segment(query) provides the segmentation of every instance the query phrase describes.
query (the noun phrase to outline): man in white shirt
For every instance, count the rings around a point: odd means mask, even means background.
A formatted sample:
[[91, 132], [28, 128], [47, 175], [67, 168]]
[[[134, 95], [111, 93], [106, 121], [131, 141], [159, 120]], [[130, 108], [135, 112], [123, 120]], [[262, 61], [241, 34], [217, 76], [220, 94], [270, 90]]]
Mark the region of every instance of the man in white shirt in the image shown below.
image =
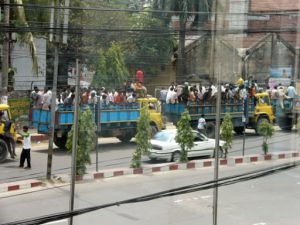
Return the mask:
[[[30, 154], [31, 146], [31, 136], [29, 132], [28, 131], [28, 126], [23, 126], [23, 133], [21, 134], [23, 138], [23, 148], [21, 154], [20, 160], [20, 164], [19, 167], [22, 168], [27, 169], [31, 169], [31, 158]], [[25, 160], [27, 160], [27, 167], [24, 167], [24, 164]]]
[[205, 135], [206, 133], [206, 128], [205, 130], [206, 125], [206, 121], [204, 115], [202, 114], [198, 121], [198, 123], [197, 130], [201, 133]]

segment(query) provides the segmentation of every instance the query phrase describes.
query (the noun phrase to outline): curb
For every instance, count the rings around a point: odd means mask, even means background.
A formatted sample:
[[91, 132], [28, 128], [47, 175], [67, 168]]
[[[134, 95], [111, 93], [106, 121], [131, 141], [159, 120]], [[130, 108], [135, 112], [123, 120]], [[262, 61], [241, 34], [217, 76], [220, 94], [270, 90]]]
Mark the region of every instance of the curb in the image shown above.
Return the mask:
[[[98, 172], [93, 172], [86, 174], [82, 176], [77, 176], [76, 179], [77, 182], [81, 182], [97, 180], [114, 177], [129, 175], [147, 175], [154, 174], [160, 172], [180, 170], [184, 170], [204, 168], [210, 168], [214, 166], [214, 159], [204, 159], [202, 160], [198, 160], [190, 161], [186, 163], [167, 163], [159, 164], [148, 166], [141, 168], [123, 168], [107, 170], [103, 170]], [[288, 152], [279, 152], [266, 155], [252, 155], [231, 157], [226, 159], [219, 159], [219, 166], [235, 166], [248, 163], [248, 164], [265, 161], [279, 160], [283, 159], [300, 158], [300, 153], [295, 151], [290, 151]], [[46, 186], [47, 182], [39, 180], [26, 180], [10, 183], [0, 184], [0, 193], [37, 187]], [[56, 175], [54, 179], [58, 179], [62, 182], [68, 183], [72, 180], [70, 175], [63, 174], [61, 175]]]

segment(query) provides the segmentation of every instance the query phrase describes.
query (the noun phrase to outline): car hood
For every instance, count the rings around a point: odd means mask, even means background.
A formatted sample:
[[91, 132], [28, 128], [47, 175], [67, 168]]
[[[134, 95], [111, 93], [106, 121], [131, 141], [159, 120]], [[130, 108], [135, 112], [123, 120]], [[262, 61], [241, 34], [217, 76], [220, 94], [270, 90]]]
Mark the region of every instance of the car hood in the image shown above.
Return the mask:
[[162, 149], [167, 149], [174, 148], [179, 146], [178, 143], [174, 142], [170, 142], [155, 140], [150, 140], [151, 145], [156, 146], [162, 147]]

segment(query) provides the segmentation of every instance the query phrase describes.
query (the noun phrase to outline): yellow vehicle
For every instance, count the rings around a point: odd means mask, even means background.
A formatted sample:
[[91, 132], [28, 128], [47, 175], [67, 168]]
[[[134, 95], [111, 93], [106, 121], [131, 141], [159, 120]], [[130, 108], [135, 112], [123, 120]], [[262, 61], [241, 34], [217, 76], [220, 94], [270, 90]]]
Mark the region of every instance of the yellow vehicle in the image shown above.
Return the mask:
[[256, 103], [253, 114], [252, 113], [250, 117], [249, 115], [249, 121], [247, 125], [247, 127], [252, 128], [254, 128], [256, 133], [258, 133], [258, 129], [261, 123], [265, 120], [266, 120], [270, 123], [274, 123], [276, 118], [274, 114], [272, 105], [271, 104], [269, 94], [265, 92], [261, 93], [258, 93], [255, 95], [256, 99]]
[[10, 121], [12, 120], [9, 106], [5, 104], [0, 104], [0, 111], [1, 115], [0, 122], [0, 163], [5, 161], [7, 157], [8, 153], [10, 153], [12, 157], [13, 155], [13, 146], [15, 142], [16, 144], [17, 136], [16, 131], [15, 124]]

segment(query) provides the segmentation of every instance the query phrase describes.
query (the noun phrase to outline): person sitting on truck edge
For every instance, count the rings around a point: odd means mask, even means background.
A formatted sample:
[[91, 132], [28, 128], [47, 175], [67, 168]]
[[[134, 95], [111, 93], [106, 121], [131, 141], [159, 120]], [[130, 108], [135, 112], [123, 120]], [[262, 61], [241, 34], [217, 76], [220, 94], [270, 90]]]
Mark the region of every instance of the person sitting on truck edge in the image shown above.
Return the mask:
[[12, 134], [10, 132], [12, 122], [7, 118], [5, 116], [3, 111], [0, 111], [0, 122], [4, 124], [4, 130], [3, 128], [4, 133], [3, 135], [10, 140], [12, 148], [12, 150], [10, 146], [8, 146], [9, 152], [11, 156], [12, 159], [14, 159], [16, 155], [15, 150], [15, 141]]
[[206, 128], [205, 130], [206, 126], [206, 122], [204, 114], [202, 114], [199, 119], [198, 121], [198, 125], [197, 128], [198, 132], [202, 133], [202, 134], [206, 135]]
[[[29, 132], [28, 131], [28, 126], [23, 126], [23, 133], [19, 134], [23, 136], [23, 146], [21, 154], [19, 167], [22, 168], [27, 169], [31, 169], [31, 158], [30, 154], [31, 146], [31, 136]], [[25, 160], [27, 160], [27, 167], [24, 167], [24, 164]]]

